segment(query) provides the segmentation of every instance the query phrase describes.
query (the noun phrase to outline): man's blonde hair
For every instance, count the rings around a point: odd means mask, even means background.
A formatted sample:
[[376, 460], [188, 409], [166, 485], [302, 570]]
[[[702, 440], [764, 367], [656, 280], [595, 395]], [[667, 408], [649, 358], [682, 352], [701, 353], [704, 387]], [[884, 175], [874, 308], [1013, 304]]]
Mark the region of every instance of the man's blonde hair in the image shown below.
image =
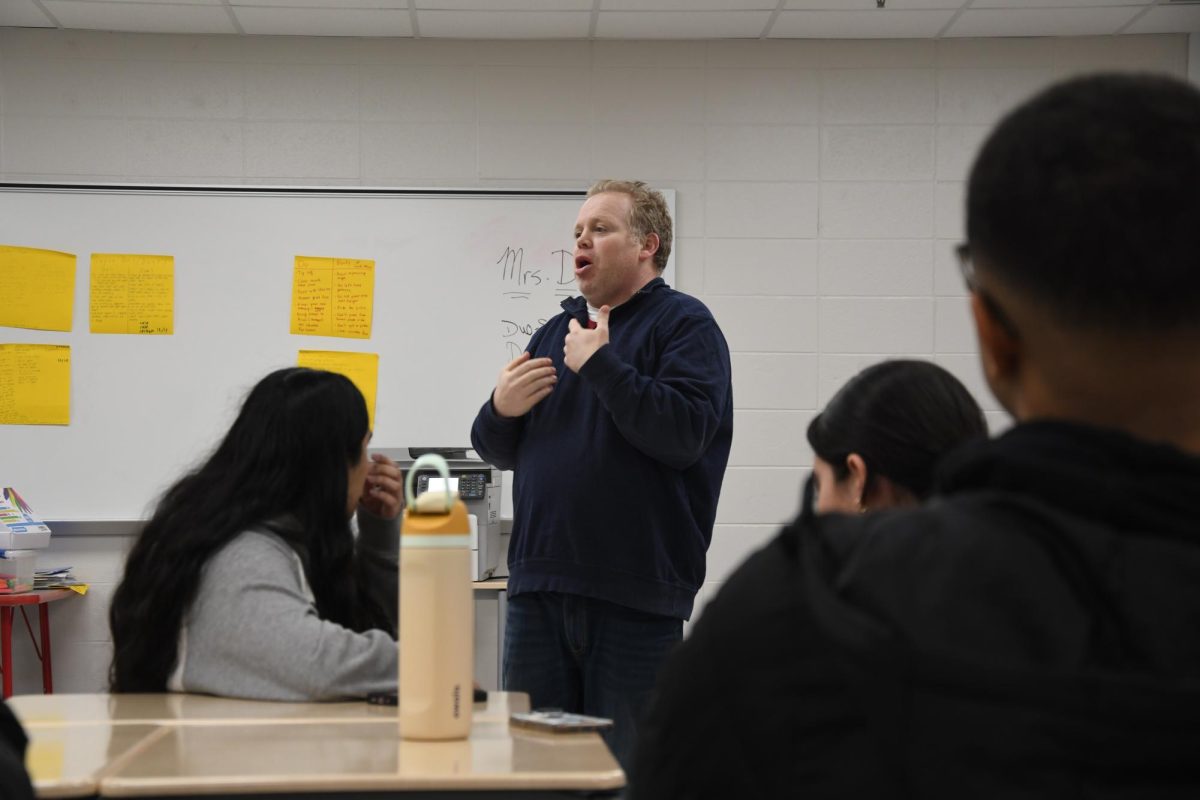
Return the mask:
[[597, 182], [587, 191], [587, 198], [605, 192], [623, 193], [629, 195], [632, 200], [628, 223], [631, 230], [643, 243], [649, 234], [653, 233], [658, 236], [659, 246], [654, 256], [654, 266], [660, 274], [664, 271], [672, 248], [673, 226], [669, 210], [664, 197], [661, 193], [651, 188], [644, 181], [632, 181], [605, 179]]

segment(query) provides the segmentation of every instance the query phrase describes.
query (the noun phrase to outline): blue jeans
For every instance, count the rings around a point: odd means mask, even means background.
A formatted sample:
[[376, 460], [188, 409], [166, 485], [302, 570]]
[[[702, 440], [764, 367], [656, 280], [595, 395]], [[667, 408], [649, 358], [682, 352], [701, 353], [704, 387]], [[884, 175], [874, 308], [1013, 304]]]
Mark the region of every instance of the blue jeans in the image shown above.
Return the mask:
[[615, 723], [604, 739], [627, 774], [632, 760], [638, 717], [645, 710], [660, 667], [674, 646], [682, 640], [682, 621], [586, 597], [537, 591], [508, 598], [503, 661], [503, 686], [506, 691], [528, 692], [532, 708], [554, 707], [571, 712], [611, 718]]

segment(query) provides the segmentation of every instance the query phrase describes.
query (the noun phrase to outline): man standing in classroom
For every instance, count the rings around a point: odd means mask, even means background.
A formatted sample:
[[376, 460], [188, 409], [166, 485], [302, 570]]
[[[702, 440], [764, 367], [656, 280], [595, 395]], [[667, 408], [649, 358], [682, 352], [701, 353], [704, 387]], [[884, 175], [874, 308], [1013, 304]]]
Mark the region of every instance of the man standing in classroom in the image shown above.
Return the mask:
[[515, 472], [503, 677], [504, 690], [528, 692], [533, 705], [614, 718], [615, 727], [606, 737], [618, 760], [626, 766], [633, 746], [634, 726], [667, 653], [678, 643], [705, 573], [705, 557], [732, 438], [733, 408], [729, 351], [721, 330], [703, 303], [668, 286], [661, 277], [672, 246], [672, 222], [663, 195], [639, 181], [603, 181], [590, 188], [575, 225], [575, 277], [582, 295], [562, 302], [563, 310], [534, 334], [525, 353], [507, 364], [473, 424], [472, 444], [485, 460]]

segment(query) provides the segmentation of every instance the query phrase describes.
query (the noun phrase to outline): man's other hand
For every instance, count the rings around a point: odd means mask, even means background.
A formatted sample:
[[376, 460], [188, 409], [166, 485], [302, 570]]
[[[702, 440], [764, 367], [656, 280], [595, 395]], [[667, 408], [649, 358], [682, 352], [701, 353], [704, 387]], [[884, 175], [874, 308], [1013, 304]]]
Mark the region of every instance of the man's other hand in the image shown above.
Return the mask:
[[516, 417], [523, 416], [535, 405], [551, 393], [557, 380], [553, 362], [548, 358], [532, 359], [529, 352], [524, 352], [502, 369], [492, 396], [492, 402], [496, 412], [503, 417]]

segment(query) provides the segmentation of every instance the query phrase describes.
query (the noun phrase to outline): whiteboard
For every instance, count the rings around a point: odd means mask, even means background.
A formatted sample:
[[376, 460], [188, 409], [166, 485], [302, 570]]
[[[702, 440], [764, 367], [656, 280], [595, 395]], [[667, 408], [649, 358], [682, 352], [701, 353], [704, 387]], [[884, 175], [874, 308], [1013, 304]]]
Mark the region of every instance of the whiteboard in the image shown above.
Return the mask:
[[[247, 390], [269, 370], [296, 364], [299, 349], [379, 353], [379, 381], [373, 447], [467, 446], [473, 416], [491, 391], [500, 368], [524, 348], [532, 332], [558, 311], [562, 299], [577, 293], [573, 276], [572, 233], [584, 191], [460, 191], [244, 187], [69, 186], [0, 184], [0, 244], [66, 251], [77, 256], [73, 331], [66, 333], [0, 327], [0, 342], [71, 345], [71, 405], [69, 426], [0, 426], [0, 485], [14, 485], [44, 520], [121, 520], [146, 518], [160, 493], [210, 452], [229, 426]], [[89, 262], [93, 252], [162, 254], [175, 256], [175, 334], [167, 337], [88, 333]], [[297, 254], [375, 260], [375, 290], [372, 332], [369, 340], [289, 334], [294, 258]], [[663, 276], [674, 284], [673, 259]], [[673, 211], [674, 192], [664, 192]]]

